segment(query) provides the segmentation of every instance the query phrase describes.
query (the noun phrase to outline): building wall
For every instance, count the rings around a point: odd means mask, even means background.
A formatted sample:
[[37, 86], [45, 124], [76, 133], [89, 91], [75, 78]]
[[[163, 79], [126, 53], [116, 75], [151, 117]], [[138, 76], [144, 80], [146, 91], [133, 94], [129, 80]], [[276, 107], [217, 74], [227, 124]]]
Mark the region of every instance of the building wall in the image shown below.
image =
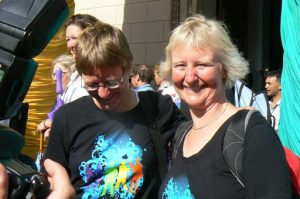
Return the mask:
[[75, 14], [80, 13], [85, 13], [90, 14], [105, 22], [112, 24], [123, 30], [127, 38], [134, 56], [134, 63], [136, 64], [145, 63], [151, 65], [158, 63], [165, 58], [164, 51], [168, 41], [170, 31], [171, 7], [171, 0], [75, 0]]

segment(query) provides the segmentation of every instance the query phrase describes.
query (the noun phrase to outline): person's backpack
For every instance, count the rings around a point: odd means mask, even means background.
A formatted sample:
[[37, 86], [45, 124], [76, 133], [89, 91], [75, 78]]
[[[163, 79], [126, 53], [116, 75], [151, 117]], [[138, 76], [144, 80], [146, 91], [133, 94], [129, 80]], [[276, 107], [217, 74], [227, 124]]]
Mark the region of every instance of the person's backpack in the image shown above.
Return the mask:
[[238, 80], [235, 82], [234, 91], [234, 96], [235, 106], [240, 107], [252, 106], [253, 107], [260, 112], [265, 119], [270, 123], [271, 123], [271, 117], [270, 108], [267, 95], [264, 91], [260, 92], [261, 93], [256, 93], [245, 85], [247, 84], [242, 80]]
[[[246, 135], [246, 131], [248, 124], [249, 120], [253, 114], [257, 113], [257, 110], [243, 110], [243, 115], [240, 117], [233, 117], [228, 126], [225, 133], [223, 143], [223, 155], [225, 160], [228, 165], [231, 172], [235, 177], [240, 184], [244, 187], [242, 176], [243, 169], [242, 164], [242, 159], [244, 147], [244, 143]], [[182, 142], [186, 134], [193, 124], [192, 125], [192, 121], [184, 123], [178, 127], [179, 131], [176, 132], [174, 139], [174, 144], [172, 160], [175, 158], [180, 145]], [[293, 198], [298, 199], [300, 198], [293, 186]]]
[[[233, 119], [230, 123], [226, 131], [223, 142], [223, 154], [224, 158], [230, 169], [230, 170], [240, 184], [244, 187], [242, 176], [243, 170], [242, 159], [244, 147], [244, 143], [246, 135], [246, 130], [250, 117], [256, 112], [258, 111], [255, 110], [250, 110], [252, 111], [248, 111], [245, 117], [237, 118], [233, 118]], [[299, 199], [300, 197], [297, 190], [294, 186], [292, 186], [293, 192], [293, 198], [295, 199]], [[292, 179], [291, 177], [291, 184], [294, 185]]]

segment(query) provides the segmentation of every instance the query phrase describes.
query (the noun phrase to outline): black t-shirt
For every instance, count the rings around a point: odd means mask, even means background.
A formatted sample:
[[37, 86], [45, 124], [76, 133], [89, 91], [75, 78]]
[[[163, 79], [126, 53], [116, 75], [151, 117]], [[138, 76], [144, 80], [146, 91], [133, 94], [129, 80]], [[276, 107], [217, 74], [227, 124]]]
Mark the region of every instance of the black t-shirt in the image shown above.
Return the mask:
[[209, 142], [197, 153], [188, 158], [183, 156], [183, 140], [180, 145], [177, 153], [167, 176], [163, 182], [159, 194], [159, 198], [168, 199], [186, 198], [187, 199], [245, 199], [243, 198], [284, 199], [291, 198], [291, 194], [289, 173], [282, 146], [277, 136], [274, 131], [260, 114], [254, 114], [251, 118], [248, 124], [247, 133], [244, 145], [243, 162], [243, 173], [245, 188], [240, 184], [230, 171], [222, 153], [222, 149], [224, 136], [226, 130], [232, 117], [240, 117], [238, 112], [226, 121], [218, 130]]
[[[159, 175], [156, 155], [151, 136], [149, 132], [149, 127], [156, 121], [165, 145], [173, 136], [177, 127], [185, 119], [176, 107], [171, 98], [167, 96], [161, 96], [154, 92], [140, 92], [139, 97], [140, 101], [138, 105], [130, 111], [121, 113], [107, 112], [103, 111], [96, 107], [91, 97], [87, 96], [65, 105], [56, 112], [53, 122], [50, 136], [46, 153], [46, 157], [59, 163], [65, 167], [70, 175], [71, 181], [76, 190], [77, 198], [142, 198], [146, 192], [157, 194], [158, 190], [148, 191], [154, 187], [149, 186]], [[149, 100], [150, 97], [157, 100]]]

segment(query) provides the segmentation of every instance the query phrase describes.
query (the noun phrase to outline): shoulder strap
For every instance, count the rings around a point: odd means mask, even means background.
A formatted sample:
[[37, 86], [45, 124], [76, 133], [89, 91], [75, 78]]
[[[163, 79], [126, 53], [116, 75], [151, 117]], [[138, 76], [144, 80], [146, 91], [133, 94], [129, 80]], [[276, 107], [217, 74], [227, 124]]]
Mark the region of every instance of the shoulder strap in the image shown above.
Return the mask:
[[237, 101], [239, 107], [240, 105], [240, 101], [243, 88], [245, 84], [243, 83], [245, 82], [241, 82], [241, 84], [238, 90], [238, 100]]
[[[159, 165], [158, 166], [159, 168], [159, 172], [161, 180], [163, 180], [167, 173], [167, 161], [166, 150], [165, 150], [161, 140], [161, 134], [160, 129], [157, 123], [157, 117], [159, 113], [158, 102], [159, 104], [158, 100], [159, 94], [152, 91], [143, 91], [145, 92], [140, 92], [139, 95], [145, 103], [145, 104], [149, 104], [151, 106], [146, 109], [145, 109], [145, 113], [147, 113], [148, 118], [152, 120], [152, 118], [155, 118], [149, 127], [151, 136], [153, 141], [155, 150], [157, 155]], [[147, 107], [143, 106], [143, 109]]]
[[192, 121], [188, 121], [183, 123], [177, 128], [175, 135], [173, 139], [173, 147], [172, 160], [174, 160], [176, 156], [180, 145], [183, 140], [184, 137], [188, 131], [188, 130], [191, 126], [192, 125]]
[[254, 110], [242, 110], [241, 115], [239, 114], [238, 116], [234, 116], [230, 122], [228, 127], [225, 133], [223, 143], [223, 154], [224, 158], [230, 169], [230, 170], [240, 184], [244, 187], [242, 176], [242, 159], [244, 147], [244, 142], [246, 135], [246, 131], [249, 120], [252, 115], [253, 114], [258, 111]]

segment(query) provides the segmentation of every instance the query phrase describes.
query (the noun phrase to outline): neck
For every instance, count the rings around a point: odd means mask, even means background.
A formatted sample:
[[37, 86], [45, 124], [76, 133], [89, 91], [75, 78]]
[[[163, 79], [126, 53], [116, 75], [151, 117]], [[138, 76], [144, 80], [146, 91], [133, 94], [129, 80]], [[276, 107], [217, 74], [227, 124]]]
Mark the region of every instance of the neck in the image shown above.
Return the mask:
[[137, 86], [138, 87], [140, 87], [146, 85], [148, 83], [143, 82], [139, 82]]
[[273, 105], [277, 104], [280, 100], [281, 98], [281, 94], [279, 93], [272, 98], [272, 103]]
[[127, 93], [126, 98], [126, 100], [124, 106], [121, 106], [124, 108], [118, 112], [125, 112], [130, 110], [134, 108], [139, 102], [138, 94], [134, 91], [130, 89], [131, 90]]
[[194, 125], [194, 130], [196, 130], [203, 129], [203, 128], [215, 123], [217, 121], [223, 116], [227, 109], [228, 105], [228, 103], [226, 102], [224, 103], [218, 103], [209, 109], [201, 112], [197, 114], [194, 113], [196, 112], [192, 112], [192, 116]]

